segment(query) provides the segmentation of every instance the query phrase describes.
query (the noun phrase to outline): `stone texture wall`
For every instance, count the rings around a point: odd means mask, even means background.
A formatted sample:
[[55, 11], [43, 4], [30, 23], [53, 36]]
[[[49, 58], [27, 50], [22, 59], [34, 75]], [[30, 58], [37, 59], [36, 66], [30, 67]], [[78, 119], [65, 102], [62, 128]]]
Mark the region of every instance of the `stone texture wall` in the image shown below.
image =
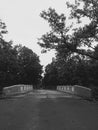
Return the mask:
[[23, 93], [27, 93], [25, 92], [32, 91], [33, 90], [33, 86], [31, 85], [27, 85], [21, 84], [19, 85], [15, 85], [7, 87], [6, 86], [3, 90], [4, 95], [13, 95]]
[[91, 95], [91, 90], [92, 89], [81, 86], [77, 85], [65, 85], [67, 86], [63, 85], [59, 85], [61, 86], [57, 86], [57, 90], [60, 91], [66, 92], [72, 94], [80, 96], [84, 98], [91, 98], [92, 94]]

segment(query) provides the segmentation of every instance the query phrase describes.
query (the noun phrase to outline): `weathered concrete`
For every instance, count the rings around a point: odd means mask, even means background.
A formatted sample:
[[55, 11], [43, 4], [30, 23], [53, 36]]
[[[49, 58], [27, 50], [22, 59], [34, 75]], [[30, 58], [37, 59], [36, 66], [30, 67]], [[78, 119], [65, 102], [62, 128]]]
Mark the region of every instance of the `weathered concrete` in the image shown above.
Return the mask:
[[24, 93], [30, 91], [34, 90], [33, 89], [33, 86], [31, 85], [18, 84], [20, 85], [15, 85], [3, 88], [3, 94], [6, 96], [15, 95], [21, 93], [19, 94]]
[[57, 90], [60, 91], [65, 92], [76, 95], [80, 96], [84, 98], [91, 99], [92, 95], [91, 89], [89, 88], [77, 85], [65, 85], [67, 86], [63, 85], [59, 85], [61, 86], [57, 86]]

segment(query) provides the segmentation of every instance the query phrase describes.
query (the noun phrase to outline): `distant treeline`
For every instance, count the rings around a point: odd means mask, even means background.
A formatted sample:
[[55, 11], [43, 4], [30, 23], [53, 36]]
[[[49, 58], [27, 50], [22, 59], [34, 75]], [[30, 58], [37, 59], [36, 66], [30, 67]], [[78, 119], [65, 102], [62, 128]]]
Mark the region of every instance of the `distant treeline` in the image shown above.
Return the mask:
[[[73, 55], [72, 57], [72, 54], [69, 58], [65, 59], [61, 57], [60, 56], [52, 61], [52, 63], [46, 66], [45, 73], [43, 80], [43, 86], [45, 86], [45, 88], [50, 89], [48, 88], [55, 89], [57, 85], [80, 85], [91, 88], [95, 86], [97, 87], [98, 85], [98, 61], [93, 59], [88, 59], [84, 57], [86, 56], [82, 56], [80, 55], [77, 54]], [[97, 46], [93, 55], [94, 55], [98, 56], [98, 46]]]

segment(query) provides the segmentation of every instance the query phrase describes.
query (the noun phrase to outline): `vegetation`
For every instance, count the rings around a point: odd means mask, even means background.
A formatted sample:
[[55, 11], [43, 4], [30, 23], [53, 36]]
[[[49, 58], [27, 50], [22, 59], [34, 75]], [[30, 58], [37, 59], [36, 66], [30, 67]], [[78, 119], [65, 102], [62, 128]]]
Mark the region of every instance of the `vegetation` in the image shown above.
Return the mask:
[[[73, 4], [66, 2], [67, 7], [70, 11], [70, 15], [67, 19], [66, 13], [58, 14], [55, 9], [50, 8], [46, 11], [42, 11], [40, 15], [42, 18], [48, 22], [51, 29], [50, 31], [45, 34], [39, 39], [38, 44], [43, 48], [42, 52], [46, 52], [52, 49], [56, 50], [56, 57], [52, 62], [52, 63], [47, 65], [45, 69], [45, 73], [42, 81], [42, 85], [46, 88], [51, 89], [55, 89], [58, 84], [68, 85], [68, 84], [72, 85], [75, 84], [82, 85], [87, 87], [92, 88], [92, 86], [98, 90], [98, 82], [97, 78], [98, 72], [98, 1], [96, 0], [75, 0], [75, 3]], [[41, 79], [42, 67], [40, 64], [39, 57], [30, 49], [26, 47], [24, 47], [20, 45], [13, 46], [13, 45], [12, 41], [6, 42], [3, 37], [3, 34], [7, 32], [5, 24], [0, 20], [0, 81], [1, 89], [2, 91], [2, 87], [7, 86], [13, 84], [22, 83], [37, 84], [39, 83]], [[66, 24], [69, 22], [67, 21], [71, 21], [70, 24]], [[85, 23], [83, 23], [84, 21], [85, 19]]]
[[6, 86], [17, 84], [31, 84], [36, 85], [40, 83], [41, 79], [42, 70], [42, 66], [40, 64], [39, 57], [30, 49], [24, 46], [20, 45], [13, 46], [13, 42], [11, 41], [8, 42], [4, 40], [3, 36], [4, 32], [5, 34], [7, 33], [5, 24], [1, 21], [0, 22], [0, 89], [2, 92], [2, 88]]
[[[51, 89], [51, 84], [56, 84], [54, 85], [61, 84], [76, 84], [83, 85], [87, 87], [96, 86], [98, 85], [97, 74], [98, 76], [98, 1], [96, 0], [75, 0], [75, 4], [71, 4], [67, 2], [67, 6], [71, 11], [70, 15], [68, 19], [72, 21], [72, 24], [68, 25], [67, 24], [66, 12], [61, 14], [58, 14], [55, 9], [49, 8], [48, 11], [42, 11], [40, 16], [48, 22], [51, 29], [50, 32], [49, 32], [45, 34], [39, 39], [38, 44], [46, 51], [53, 49], [57, 50], [56, 51], [56, 58], [52, 63], [47, 66], [45, 72], [45, 76], [43, 79], [43, 83], [46, 88], [50, 86]], [[83, 19], [86, 19], [87, 23], [83, 24]], [[75, 25], [76, 23], [77, 27], [73, 25]]]

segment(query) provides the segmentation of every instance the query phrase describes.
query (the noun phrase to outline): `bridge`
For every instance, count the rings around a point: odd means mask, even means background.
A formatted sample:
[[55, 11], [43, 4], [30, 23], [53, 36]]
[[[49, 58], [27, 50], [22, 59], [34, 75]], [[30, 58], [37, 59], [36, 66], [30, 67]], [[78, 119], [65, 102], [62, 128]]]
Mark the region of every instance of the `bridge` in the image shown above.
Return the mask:
[[[70, 95], [73, 94], [71, 95], [76, 95], [86, 99], [90, 99], [91, 101], [92, 97], [92, 90], [90, 88], [82, 87], [84, 86], [74, 85], [65, 85], [67, 86], [63, 85], [59, 85], [58, 87], [57, 85], [57, 90], [65, 93], [69, 93]], [[4, 96], [7, 96], [20, 94], [28, 92], [33, 90], [33, 85], [29, 85], [19, 84], [20, 85], [15, 85], [3, 88], [3, 92]]]
[[41, 90], [34, 90], [27, 93], [21, 94], [13, 96], [12, 97], [12, 98], [5, 99], [0, 100], [0, 130], [97, 130], [98, 128], [98, 102], [89, 102], [88, 100], [84, 100], [80, 97], [67, 93], [61, 92], [61, 91]]

